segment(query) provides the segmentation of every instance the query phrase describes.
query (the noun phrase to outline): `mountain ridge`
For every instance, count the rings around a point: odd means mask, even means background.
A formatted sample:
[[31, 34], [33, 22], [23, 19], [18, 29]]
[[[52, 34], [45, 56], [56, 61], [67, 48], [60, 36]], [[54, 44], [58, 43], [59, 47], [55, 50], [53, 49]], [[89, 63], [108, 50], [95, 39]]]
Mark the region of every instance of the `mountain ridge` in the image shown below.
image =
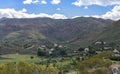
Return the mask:
[[[93, 35], [110, 26], [114, 22], [111, 20], [105, 20], [100, 18], [86, 17], [77, 17], [79, 18], [69, 19], [60, 19], [42, 18], [32, 18], [28, 19], [23, 18], [23, 19], [10, 18], [6, 18], [0, 19], [0, 38], [5, 44], [5, 41], [8, 41], [7, 44], [13, 44], [13, 45], [17, 43], [18, 45], [20, 44], [24, 44], [28, 40], [30, 44], [31, 44], [36, 41], [37, 43], [37, 45], [48, 44], [48, 43], [52, 44], [57, 43], [68, 45], [77, 41], [77, 40], [81, 40], [79, 41], [81, 42], [77, 44], [78, 48], [84, 41], [80, 41], [83, 40], [84, 40], [88, 38], [92, 35]], [[31, 36], [31, 40], [29, 39]], [[12, 41], [13, 43], [10, 42]], [[74, 43], [73, 46], [74, 48]], [[76, 44], [75, 47], [76, 49]], [[20, 46], [19, 49], [21, 48]], [[43, 40], [43, 44], [42, 42]]]

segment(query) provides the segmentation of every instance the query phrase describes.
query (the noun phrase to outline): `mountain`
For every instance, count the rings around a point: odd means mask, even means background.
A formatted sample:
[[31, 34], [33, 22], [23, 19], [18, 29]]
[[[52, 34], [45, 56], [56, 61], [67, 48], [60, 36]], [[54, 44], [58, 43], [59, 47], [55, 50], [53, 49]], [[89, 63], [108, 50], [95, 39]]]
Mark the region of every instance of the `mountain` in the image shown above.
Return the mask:
[[[38, 46], [43, 45], [51, 46], [52, 45], [55, 43], [58, 43], [63, 45], [75, 47], [75, 48], [78, 47], [83, 44], [83, 45], [86, 44], [88, 38], [89, 41], [89, 37], [93, 36], [95, 34], [100, 32], [100, 31], [105, 29], [110, 26], [114, 22], [111, 20], [106, 20], [98, 18], [88, 17], [77, 17], [79, 18], [69, 19], [60, 19], [42, 18], [25, 18], [21, 19], [11, 18], [4, 18], [0, 19], [0, 44], [1, 52], [3, 53], [7, 53], [3, 51], [7, 51], [11, 50], [11, 53], [17, 52], [18, 51], [22, 53], [27, 53], [33, 52], [33, 53], [37, 51], [35, 50]], [[28, 48], [24, 48], [27, 46], [32, 47], [32, 46], [37, 47], [32, 49], [26, 50]]]
[[[110, 44], [112, 43], [113, 45], [113, 43], [118, 45], [119, 47], [120, 43], [120, 20], [116, 21], [110, 26], [101, 32], [97, 34], [98, 35], [93, 38], [95, 40], [101, 41], [105, 41]], [[96, 38], [95, 39], [95, 37], [96, 37]]]

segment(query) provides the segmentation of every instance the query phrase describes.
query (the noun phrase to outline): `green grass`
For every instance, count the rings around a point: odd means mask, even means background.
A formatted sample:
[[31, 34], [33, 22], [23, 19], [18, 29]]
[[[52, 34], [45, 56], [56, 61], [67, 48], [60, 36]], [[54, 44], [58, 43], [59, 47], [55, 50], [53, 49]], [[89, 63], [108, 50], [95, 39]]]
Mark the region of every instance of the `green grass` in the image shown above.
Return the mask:
[[[8, 55], [4, 55], [0, 56], [4, 59], [0, 59], [0, 63], [9, 62], [7, 61], [18, 62], [22, 61], [25, 62], [31, 62], [36, 63], [41, 61], [41, 59], [35, 55], [25, 55], [21, 54], [23, 55], [19, 54], [6, 54]], [[31, 59], [31, 57], [32, 56], [35, 58]]]
[[[35, 55], [29, 55], [25, 54], [27, 55], [23, 54], [8, 54], [4, 55], [1, 55], [0, 63], [9, 62], [7, 61], [18, 62], [23, 61], [24, 62], [28, 62], [39, 63], [39, 62], [48, 60], [50, 58], [42, 58], [38, 57]], [[61, 61], [63, 62], [59, 61], [57, 63], [57, 65], [59, 65], [63, 66], [68, 64], [72, 61], [70, 60], [64, 60], [66, 61]], [[60, 58], [52, 58], [52, 60], [60, 60], [62, 58], [58, 57]], [[32, 56], [35, 58], [31, 59], [31, 57]]]
[[58, 67], [64, 66], [70, 64], [71, 61], [69, 60], [62, 62], [57, 62]]
[[[8, 54], [4, 55], [1, 55], [0, 61], [0, 65], [1, 63], [14, 62], [23, 62], [36, 63], [40, 65], [40, 63], [46, 65], [48, 65], [47, 61], [50, 59], [50, 58], [41, 58], [36, 56], [38, 55], [34, 55], [20, 54]], [[56, 63], [54, 62], [50, 62], [49, 64], [54, 64], [58, 67], [56, 68], [63, 68], [61, 69], [68, 67], [71, 69], [69, 66], [71, 65], [69, 64], [73, 61], [70, 59], [64, 60], [60, 60], [63, 58], [61, 57], [57, 57], [55, 58], [51, 58], [52, 59], [50, 60], [54, 60], [58, 61]], [[31, 59], [31, 57], [32, 56], [35, 58]]]

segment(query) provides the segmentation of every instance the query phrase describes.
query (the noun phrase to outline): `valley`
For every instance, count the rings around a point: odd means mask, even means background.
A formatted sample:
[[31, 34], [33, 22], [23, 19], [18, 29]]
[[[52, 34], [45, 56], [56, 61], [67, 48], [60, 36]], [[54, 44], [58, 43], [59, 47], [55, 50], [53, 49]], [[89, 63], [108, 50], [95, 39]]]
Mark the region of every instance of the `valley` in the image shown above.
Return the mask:
[[[70, 73], [89, 74], [98, 74], [99, 71], [102, 74], [107, 74], [106, 72], [112, 74], [112, 69], [108, 68], [114, 64], [115, 64], [119, 65], [120, 61], [119, 57], [120, 45], [120, 26], [120, 21], [105, 20], [105, 19], [89, 17], [77, 17], [79, 18], [69, 19], [56, 19], [46, 18], [16, 19], [4, 18], [0, 19], [0, 55], [0, 64], [1, 72], [4, 72], [2, 66], [9, 67], [7, 64], [17, 66], [18, 68], [13, 72], [19, 71], [19, 67], [21, 68], [25, 66], [27, 71], [27, 67], [32, 69], [30, 65], [34, 65], [35, 69], [34, 70], [36, 69], [35, 73], [30, 73], [35, 74], [38, 72], [41, 74], [49, 74], [47, 73], [54, 74], [66, 74]], [[18, 65], [23, 63], [23, 66]], [[11, 74], [13, 69], [11, 67]]]

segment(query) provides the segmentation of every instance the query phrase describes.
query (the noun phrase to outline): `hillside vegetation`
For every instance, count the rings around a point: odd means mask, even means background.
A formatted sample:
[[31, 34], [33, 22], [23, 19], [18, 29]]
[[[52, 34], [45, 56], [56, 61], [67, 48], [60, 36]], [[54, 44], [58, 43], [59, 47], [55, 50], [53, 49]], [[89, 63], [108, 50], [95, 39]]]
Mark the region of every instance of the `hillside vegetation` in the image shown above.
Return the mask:
[[[49, 46], [49, 47], [55, 43], [57, 43], [68, 46], [70, 48], [75, 49], [80, 47], [81, 46], [87, 46], [92, 42], [88, 39], [96, 33], [100, 32], [100, 31], [105, 29], [105, 28], [110, 26], [111, 25], [113, 21], [111, 20], [106, 20], [97, 18], [89, 17], [77, 17], [79, 18], [71, 19], [58, 19], [42, 18], [20, 19], [15, 19], [17, 18], [12, 19], [8, 18], [4, 18], [0, 19], [0, 40], [1, 53], [7, 53], [7, 51], [10, 53], [14, 53], [20, 50], [21, 50], [20, 53], [35, 53], [36, 50], [34, 49], [38, 48], [39, 45], [45, 45]], [[26, 50], [25, 46], [33, 47], [32, 50]], [[25, 50], [22, 50], [23, 49]]]

